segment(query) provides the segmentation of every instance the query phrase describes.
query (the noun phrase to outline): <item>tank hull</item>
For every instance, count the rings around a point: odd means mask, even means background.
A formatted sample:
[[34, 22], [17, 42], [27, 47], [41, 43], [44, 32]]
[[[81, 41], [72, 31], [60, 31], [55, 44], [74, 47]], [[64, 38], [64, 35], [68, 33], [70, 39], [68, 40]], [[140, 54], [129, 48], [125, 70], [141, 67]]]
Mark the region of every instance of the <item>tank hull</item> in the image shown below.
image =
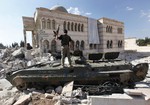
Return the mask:
[[[27, 88], [31, 86], [34, 87], [33, 83], [34, 84], [42, 84], [43, 86], [48, 85], [53, 86], [57, 86], [62, 85], [62, 86], [67, 82], [74, 81], [74, 84], [79, 85], [100, 85], [108, 81], [112, 81], [122, 85], [124, 87], [126, 87], [132, 84], [134, 84], [134, 82], [140, 81], [144, 79], [147, 73], [148, 69], [148, 64], [146, 63], [139, 64], [138, 66], [132, 67], [132, 65], [127, 63], [127, 64], [122, 63], [122, 66], [121, 64], [111, 65], [107, 63], [109, 65], [102, 64], [102, 62], [98, 63], [95, 64], [95, 63], [88, 65], [77, 65], [71, 68], [69, 67], [61, 68], [60, 66], [56, 67], [45, 67], [35, 68], [25, 69], [7, 73], [6, 78], [11, 84], [15, 86], [20, 90], [26, 89]], [[142, 75], [140, 75], [136, 72], [139, 71], [140, 68], [141, 74]], [[139, 78], [136, 77], [138, 77], [139, 75]]]

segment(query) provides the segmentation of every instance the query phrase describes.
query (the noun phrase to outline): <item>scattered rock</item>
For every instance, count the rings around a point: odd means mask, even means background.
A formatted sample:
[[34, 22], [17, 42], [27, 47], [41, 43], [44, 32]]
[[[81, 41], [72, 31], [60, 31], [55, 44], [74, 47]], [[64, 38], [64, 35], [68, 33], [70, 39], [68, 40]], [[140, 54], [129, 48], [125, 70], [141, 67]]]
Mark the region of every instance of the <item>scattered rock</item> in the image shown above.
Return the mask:
[[63, 88], [61, 87], [63, 86], [58, 86], [55, 90], [56, 93], [61, 94]]
[[81, 100], [77, 98], [72, 98], [72, 103], [81, 103]]
[[42, 90], [35, 90], [31, 93], [34, 95], [34, 94], [37, 95], [43, 94], [46, 93]]
[[61, 99], [62, 103], [67, 104], [72, 104], [72, 98], [68, 98], [64, 97]]
[[73, 97], [82, 97], [83, 96], [82, 92], [83, 93], [81, 88], [77, 88], [79, 89], [73, 90], [72, 96], [73, 94]]
[[87, 99], [83, 99], [82, 101], [81, 99], [81, 104], [88, 104], [89, 102], [89, 100]]
[[45, 98], [50, 99], [54, 99], [52, 98], [56, 95], [53, 94], [45, 93]]
[[3, 91], [3, 88], [0, 88], [0, 91]]
[[24, 51], [23, 50], [25, 49], [21, 48], [19, 49], [14, 51], [12, 54], [15, 58], [21, 58], [19, 59], [25, 58]]
[[13, 105], [15, 103], [16, 99], [15, 97], [12, 97], [10, 98], [3, 103], [3, 105]]
[[26, 105], [26, 103], [28, 103], [31, 99], [31, 94], [27, 95], [25, 95], [20, 97], [18, 101], [17, 101], [12, 105]]
[[[57, 88], [51, 87], [47, 87], [43, 90], [35, 90], [39, 88], [31, 88], [26, 90], [22, 93], [19, 91], [4, 79], [0, 79], [0, 105], [50, 105], [79, 104], [87, 104], [90, 102], [88, 101], [86, 92], [83, 92], [81, 88], [75, 89], [77, 90], [72, 90], [73, 88], [73, 84], [72, 82], [65, 84], [63, 88], [61, 87], [63, 86], [58, 86]], [[24, 48], [19, 48], [19, 50], [16, 46], [16, 48], [8, 49], [1, 50], [0, 55], [0, 78], [4, 78], [7, 72], [20, 69], [31, 67], [34, 65], [41, 64], [41, 63], [45, 64], [48, 62], [54, 61], [57, 57], [61, 57], [61, 55], [59, 54], [53, 54], [47, 53], [49, 54], [43, 54], [41, 57], [40, 49], [25, 50]], [[145, 58], [138, 60], [133, 60], [134, 58], [131, 58], [132, 54], [127, 54], [127, 56], [126, 56], [128, 61], [132, 61], [132, 63], [140, 63], [140, 61], [145, 62], [150, 62], [150, 57]], [[141, 84], [136, 84], [137, 87], [150, 87], [147, 85], [143, 84], [139, 83]], [[52, 66], [54, 67], [60, 65], [60, 63], [54, 63]], [[140, 57], [143, 55], [137, 54], [136, 53], [135, 58], [136, 58], [140, 56]], [[139, 94], [141, 93], [137, 92], [132, 91], [132, 94]], [[149, 80], [150, 82], [149, 78], [146, 80], [147, 84]], [[68, 64], [67, 59], [66, 60], [65, 64]], [[77, 59], [79, 58], [74, 58], [74, 60]]]
[[59, 95], [58, 96], [54, 96], [53, 99], [55, 101], [61, 100], [62, 97]]
[[45, 91], [47, 92], [45, 93], [50, 93], [55, 94], [54, 88], [49, 86], [50, 87], [46, 87]]

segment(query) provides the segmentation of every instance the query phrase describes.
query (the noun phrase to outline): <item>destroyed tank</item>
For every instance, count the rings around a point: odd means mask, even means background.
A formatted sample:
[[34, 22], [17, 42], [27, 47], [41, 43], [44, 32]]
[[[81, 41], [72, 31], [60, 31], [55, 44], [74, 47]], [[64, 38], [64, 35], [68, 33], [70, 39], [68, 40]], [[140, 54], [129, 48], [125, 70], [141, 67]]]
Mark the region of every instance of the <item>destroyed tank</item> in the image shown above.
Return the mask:
[[148, 64], [146, 63], [142, 63], [135, 65], [131, 64], [131, 63], [124, 60], [121, 60], [117, 59], [119, 55], [119, 52], [110, 52], [108, 53], [101, 53], [89, 54], [88, 59], [86, 59], [78, 53], [74, 53], [74, 57], [72, 57], [74, 62], [73, 67], [66, 67], [62, 68], [60, 64], [57, 60], [44, 63], [37, 64], [32, 66], [25, 69], [18, 70], [9, 72], [6, 74], [6, 78], [12, 85], [18, 87], [16, 88], [22, 91], [22, 90], [33, 87], [39, 87], [44, 88], [48, 86], [52, 86], [56, 87], [61, 85], [62, 87], [65, 83], [69, 82], [74, 81], [74, 86], [75, 88], [80, 87], [84, 90], [87, 91], [92, 94], [103, 94], [117, 92], [121, 92], [123, 88], [133, 88], [135, 83], [144, 80], [148, 71]]

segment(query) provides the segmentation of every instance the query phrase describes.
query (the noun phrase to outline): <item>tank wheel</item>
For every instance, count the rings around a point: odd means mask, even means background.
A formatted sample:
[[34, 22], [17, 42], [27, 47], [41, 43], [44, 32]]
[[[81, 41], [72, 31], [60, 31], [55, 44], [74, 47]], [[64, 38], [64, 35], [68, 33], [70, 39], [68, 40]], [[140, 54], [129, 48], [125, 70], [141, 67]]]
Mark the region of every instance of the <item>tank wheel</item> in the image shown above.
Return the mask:
[[24, 82], [24, 83], [17, 85], [16, 88], [21, 91], [28, 89], [27, 88], [27, 83]]
[[[115, 82], [109, 81], [108, 81], [102, 84], [102, 86], [101, 93], [108, 94], [112, 94], [113, 93], [118, 91], [119, 88], [120, 91], [121, 88], [119, 84]], [[117, 91], [116, 91], [116, 90], [117, 90]]]
[[21, 91], [25, 90], [26, 88], [27, 90], [27, 82], [25, 80], [18, 76], [16, 76], [13, 80], [14, 87], [15, 85], [17, 89]]

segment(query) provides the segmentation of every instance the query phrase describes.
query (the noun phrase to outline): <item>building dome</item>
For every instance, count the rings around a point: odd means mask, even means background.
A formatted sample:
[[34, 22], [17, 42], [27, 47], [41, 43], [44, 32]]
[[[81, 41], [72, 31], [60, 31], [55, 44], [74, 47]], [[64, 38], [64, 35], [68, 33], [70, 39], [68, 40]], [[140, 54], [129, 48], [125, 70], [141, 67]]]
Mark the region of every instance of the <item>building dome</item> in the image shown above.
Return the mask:
[[68, 11], [62, 6], [55, 6], [50, 9], [51, 10], [62, 12], [68, 13]]

